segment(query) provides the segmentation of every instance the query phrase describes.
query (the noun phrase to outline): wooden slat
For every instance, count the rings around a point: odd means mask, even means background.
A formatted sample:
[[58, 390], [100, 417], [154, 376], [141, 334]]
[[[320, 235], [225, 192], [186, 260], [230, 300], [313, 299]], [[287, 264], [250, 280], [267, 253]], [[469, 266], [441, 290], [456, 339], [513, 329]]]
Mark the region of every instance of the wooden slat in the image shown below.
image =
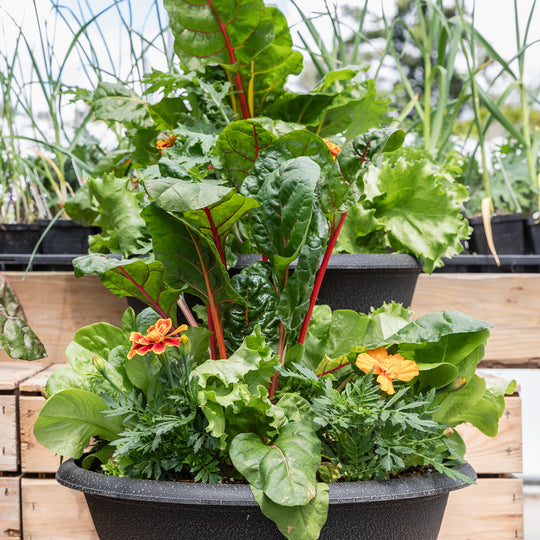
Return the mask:
[[18, 441], [18, 436], [16, 412], [16, 395], [0, 395], [0, 471], [17, 471], [19, 462]]
[[53, 479], [41, 479], [21, 478], [21, 489], [22, 524], [25, 540], [98, 540], [92, 520], [83, 494], [60, 485]]
[[500, 420], [498, 434], [494, 438], [486, 436], [470, 425], [462, 425], [457, 428], [467, 446], [466, 458], [478, 474], [510, 474], [522, 472], [523, 461], [522, 456], [522, 434], [521, 411], [521, 399], [517, 396], [507, 396], [505, 400], [506, 408]]
[[37, 440], [34, 434], [33, 427], [41, 408], [45, 401], [44, 397], [20, 395], [19, 402], [20, 426], [20, 437], [21, 471], [24, 473], [55, 473], [60, 464], [60, 456], [42, 446]]
[[0, 476], [0, 539], [20, 540], [21, 536], [20, 511], [20, 477], [8, 477]]
[[29, 324], [44, 344], [51, 362], [65, 362], [65, 349], [72, 339], [74, 334], [80, 327], [97, 322], [103, 321], [120, 326], [122, 314], [127, 307], [126, 298], [116, 298], [94, 275], [76, 279], [72, 272], [29, 272], [22, 280], [23, 272], [5, 272], [6, 276], [20, 299]]
[[510, 540], [523, 539], [523, 480], [514, 478], [480, 478], [477, 484], [458, 491], [450, 493], [446, 511], [438, 540]]
[[485, 361], [481, 365], [495, 367], [540, 367], [540, 354], [538, 345], [540, 338], [540, 274], [479, 274], [467, 273], [465, 274], [446, 274], [420, 275], [411, 306], [416, 316], [435, 311], [446, 310], [457, 310], [476, 318], [487, 321], [494, 325], [487, 345]]
[[24, 394], [42, 394], [45, 388], [47, 381], [52, 373], [61, 367], [69, 365], [68, 363], [55, 363], [25, 380], [20, 383], [19, 388], [20, 392]]
[[6, 359], [0, 358], [0, 391], [13, 392], [19, 388], [20, 383], [43, 370], [51, 364], [47, 361], [31, 361], [13, 360], [8, 357], [4, 351], [0, 351], [5, 358]]

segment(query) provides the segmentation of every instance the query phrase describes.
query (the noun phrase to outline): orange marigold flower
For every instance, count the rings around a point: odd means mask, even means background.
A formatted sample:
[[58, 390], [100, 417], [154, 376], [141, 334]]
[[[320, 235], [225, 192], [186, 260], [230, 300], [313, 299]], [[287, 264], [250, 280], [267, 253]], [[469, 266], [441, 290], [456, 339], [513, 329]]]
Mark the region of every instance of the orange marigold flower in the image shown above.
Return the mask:
[[377, 382], [381, 385], [381, 389], [389, 394], [395, 394], [392, 380], [410, 381], [420, 373], [415, 362], [410, 360], [405, 360], [400, 354], [389, 355], [384, 346], [379, 348], [362, 353], [357, 356], [356, 365], [362, 372], [369, 373], [372, 369], [377, 376]]
[[177, 137], [176, 135], [172, 135], [167, 138], [165, 138], [157, 139], [156, 144], [157, 149], [161, 150], [162, 154], [164, 150], [166, 148], [168, 148], [174, 146], [176, 141]]
[[334, 160], [335, 160], [337, 156], [340, 152], [341, 148], [338, 144], [334, 143], [329, 140], [325, 138], [321, 139], [324, 141], [330, 151], [332, 155]]
[[182, 343], [188, 343], [188, 337], [184, 335], [173, 337], [180, 332], [187, 331], [187, 325], [181, 325], [175, 330], [171, 332], [172, 324], [171, 319], [159, 319], [155, 324], [149, 327], [146, 335], [136, 332], [131, 332], [130, 339], [133, 343], [132, 347], [127, 356], [130, 359], [137, 354], [142, 356], [151, 350], [156, 354], [162, 354], [165, 350], [167, 346], [178, 346]]

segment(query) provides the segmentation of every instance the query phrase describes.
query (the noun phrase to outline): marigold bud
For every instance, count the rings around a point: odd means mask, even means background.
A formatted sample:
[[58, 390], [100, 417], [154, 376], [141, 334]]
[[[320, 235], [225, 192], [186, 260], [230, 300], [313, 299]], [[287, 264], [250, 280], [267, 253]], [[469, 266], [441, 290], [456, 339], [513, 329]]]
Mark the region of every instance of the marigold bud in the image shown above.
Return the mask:
[[95, 355], [92, 359], [93, 364], [96, 369], [101, 373], [105, 372], [105, 366], [103, 358], [97, 355]]
[[446, 437], [451, 437], [453, 436], [455, 432], [453, 428], [449, 427], [443, 431], [443, 432]]

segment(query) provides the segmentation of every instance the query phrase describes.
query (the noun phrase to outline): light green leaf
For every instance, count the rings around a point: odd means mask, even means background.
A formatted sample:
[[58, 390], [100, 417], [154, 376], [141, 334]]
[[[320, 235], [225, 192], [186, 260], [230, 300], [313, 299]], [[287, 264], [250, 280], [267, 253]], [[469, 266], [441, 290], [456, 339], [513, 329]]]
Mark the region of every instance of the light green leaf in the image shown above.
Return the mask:
[[320, 441], [316, 434], [311, 428], [297, 422], [290, 422], [281, 429], [278, 437], [269, 445], [264, 444], [258, 435], [251, 433], [243, 433], [235, 437], [231, 443], [230, 450], [230, 456], [234, 466], [243, 474], [251, 485], [262, 490], [271, 500], [280, 505], [287, 506], [294, 506], [305, 505], [316, 496], [316, 472], [320, 463]]
[[148, 109], [148, 104], [131, 89], [119, 83], [100, 82], [96, 88], [93, 97], [92, 107], [97, 119], [112, 122], [126, 123], [139, 128], [152, 127], [154, 124]]
[[123, 424], [121, 416], [106, 416], [104, 413], [108, 408], [99, 396], [91, 392], [81, 389], [67, 389], [56, 393], [46, 401], [34, 426], [34, 432], [39, 442], [47, 448], [65, 457], [80, 458], [91, 437], [99, 437], [108, 441], [114, 440], [122, 429]]
[[252, 492], [264, 515], [276, 523], [281, 533], [290, 540], [315, 540], [319, 538], [320, 532], [327, 519], [329, 499], [329, 489], [327, 485], [323, 483], [317, 483], [317, 496], [306, 505], [302, 506], [284, 506], [274, 503], [270, 498], [265, 495], [263, 491], [251, 486]]

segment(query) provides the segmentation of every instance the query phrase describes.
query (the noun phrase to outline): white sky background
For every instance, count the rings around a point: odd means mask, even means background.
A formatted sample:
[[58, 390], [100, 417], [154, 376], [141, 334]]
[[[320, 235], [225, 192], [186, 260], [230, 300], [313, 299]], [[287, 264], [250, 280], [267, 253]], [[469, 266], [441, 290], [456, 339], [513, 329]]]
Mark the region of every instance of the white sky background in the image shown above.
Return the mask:
[[[514, 0], [476, 0], [476, 26], [505, 58], [509, 59], [515, 54], [516, 48], [514, 26]], [[34, 20], [34, 2], [30, 0], [0, 0], [0, 46], [5, 52], [13, 42], [17, 33], [5, 14], [11, 15], [18, 22], [23, 22], [25, 28], [28, 28], [28, 36], [37, 36]], [[116, 23], [117, 19], [111, 10], [111, 15], [99, 17], [99, 23], [107, 38], [112, 40], [110, 48], [113, 52], [123, 46], [125, 52], [126, 44], [114, 39], [118, 34]], [[289, 0], [267, 0], [267, 3], [275, 3], [286, 16], [293, 29], [292, 34], [296, 36], [297, 23], [301, 20], [298, 12]], [[147, 0], [130, 0], [133, 7], [134, 27], [140, 28], [151, 3]], [[378, 14], [384, 9], [389, 18], [395, 11], [396, 0], [369, 0], [369, 9]], [[529, 78], [533, 83], [540, 78], [540, 63], [536, 62], [534, 57], [540, 52], [540, 46], [530, 50], [528, 66]], [[325, 0], [298, 0], [298, 4], [305, 13], [311, 14], [325, 10]], [[525, 27], [527, 17], [534, 0], [517, 0], [521, 23], [521, 28]], [[540, 4], [535, 11], [529, 40], [540, 39]], [[34, 0], [38, 10], [43, 17], [49, 12], [50, 0]], [[89, 4], [95, 12], [110, 4], [110, 0], [90, 0]], [[63, 42], [64, 48], [69, 41], [69, 34], [63, 32], [54, 37], [60, 49]], [[332, 35], [329, 24], [319, 20], [318, 25], [323, 37]], [[345, 3], [362, 6], [364, 0], [336, 0], [338, 6]], [[75, 9], [78, 3], [74, 0], [64, 0], [59, 4]], [[153, 27], [151, 19], [145, 24], [149, 30]], [[328, 0], [330, 7], [334, 4], [333, 0]], [[469, 0], [469, 5], [473, 6], [473, 0]], [[106, 54], [103, 49], [100, 54]]]
[[[516, 52], [514, 24], [514, 0], [476, 0], [475, 23], [479, 30], [505, 59], [510, 59]], [[39, 35], [35, 20], [34, 7], [38, 11], [40, 18], [45, 20], [50, 12], [51, 0], [0, 0], [0, 54], [11, 54], [18, 30], [9, 17], [22, 24], [30, 45], [39, 45]], [[101, 64], [108, 70], [108, 54], [114, 55], [116, 66], [112, 71], [124, 74], [124, 81], [128, 78], [127, 72], [131, 64], [128, 44], [124, 34], [120, 36], [117, 13], [111, 10], [97, 20], [105, 40], [95, 32], [92, 43]], [[147, 35], [155, 35], [157, 25], [152, 7], [155, 3], [148, 0], [131, 0], [133, 21], [126, 21], [138, 29], [145, 28]], [[54, 51], [58, 63], [62, 61], [73, 35], [61, 20], [55, 28], [53, 18], [49, 16], [47, 29], [50, 41], [54, 41]], [[307, 37], [308, 32], [300, 26], [300, 16], [290, 0], [265, 0], [278, 6], [286, 16], [295, 42], [299, 45], [297, 34], [299, 30]], [[68, 85], [90, 86], [77, 56], [73, 54], [71, 62], [65, 70], [62, 79]], [[540, 62], [535, 61], [540, 52], [540, 44], [528, 50], [526, 66], [526, 83], [533, 88], [540, 83]], [[95, 14], [111, 4], [111, 0], [63, 0], [57, 3], [67, 8], [64, 12], [69, 18], [69, 8], [79, 19], [78, 5], [90, 5]], [[390, 20], [395, 11], [396, 0], [369, 0], [369, 9], [379, 15], [383, 9]], [[309, 16], [325, 10], [325, 0], [297, 0], [298, 5]], [[39, 85], [33, 85], [31, 102], [35, 113], [46, 108]], [[521, 22], [520, 27], [524, 29], [528, 15], [534, 0], [517, 0]], [[535, 10], [529, 41], [540, 38], [540, 4]], [[329, 42], [332, 34], [329, 22], [319, 18], [316, 23], [322, 37]], [[149, 56], [152, 67], [163, 70], [166, 66], [162, 55], [157, 49]], [[338, 7], [345, 4], [363, 6], [364, 0], [337, 0]], [[67, 112], [72, 108], [67, 105], [68, 98], [63, 98], [62, 111], [65, 115], [64, 120], [69, 116]], [[118, 2], [125, 16], [129, 16], [126, 2]], [[31, 65], [28, 61], [21, 69], [31, 71]], [[83, 8], [85, 12], [84, 18], [88, 19], [88, 8]], [[330, 6], [334, 5], [333, 0], [327, 0]], [[472, 8], [474, 0], [467, 0]], [[30, 86], [24, 90], [30, 94]], [[37, 50], [38, 58], [41, 51]]]

